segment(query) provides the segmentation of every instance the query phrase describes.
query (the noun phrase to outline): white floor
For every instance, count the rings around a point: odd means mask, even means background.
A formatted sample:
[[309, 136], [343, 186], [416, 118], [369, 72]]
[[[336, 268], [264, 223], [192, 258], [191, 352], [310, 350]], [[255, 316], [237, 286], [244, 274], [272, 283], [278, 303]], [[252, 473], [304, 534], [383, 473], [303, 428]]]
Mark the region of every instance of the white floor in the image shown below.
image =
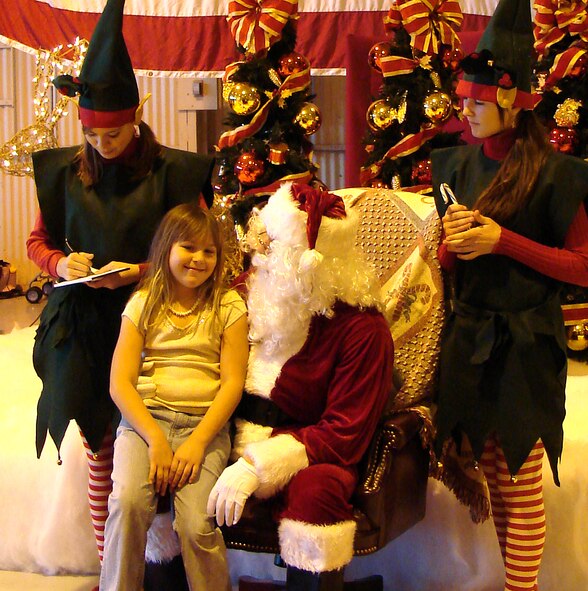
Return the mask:
[[85, 577], [81, 576], [46, 576], [35, 574], [18, 572], [0, 571], [0, 591], [91, 591], [94, 587], [98, 585], [98, 576]]

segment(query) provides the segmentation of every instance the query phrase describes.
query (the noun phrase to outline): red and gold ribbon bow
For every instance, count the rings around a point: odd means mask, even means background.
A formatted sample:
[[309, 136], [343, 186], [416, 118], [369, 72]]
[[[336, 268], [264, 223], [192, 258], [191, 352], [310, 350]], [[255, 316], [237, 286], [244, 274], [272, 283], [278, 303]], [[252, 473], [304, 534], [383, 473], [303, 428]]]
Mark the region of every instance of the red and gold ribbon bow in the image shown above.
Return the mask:
[[280, 39], [283, 28], [289, 19], [297, 19], [298, 0], [231, 0], [229, 3], [227, 20], [230, 26], [231, 32], [237, 44], [243, 47], [246, 53], [255, 54], [270, 47], [276, 41]]
[[534, 21], [535, 50], [540, 55], [544, 55], [550, 47], [563, 39], [565, 35], [578, 36], [581, 41], [588, 42], [588, 3], [584, 0], [571, 0], [564, 2], [560, 0], [535, 0], [534, 7], [536, 11]]
[[[309, 87], [310, 83], [310, 67], [298, 72], [294, 73], [287, 77], [271, 97], [255, 114], [249, 123], [240, 126], [224, 133], [220, 136], [218, 144], [218, 149], [235, 146], [246, 138], [252, 136], [260, 130], [266, 122], [271, 106], [275, 101], [279, 102], [287, 98], [293, 94], [301, 91]], [[234, 68], [238, 63], [228, 65], [228, 68]]]
[[399, 2], [396, 6], [392, 7], [384, 20], [385, 27], [393, 30], [403, 26], [410, 35], [412, 48], [430, 55], [436, 55], [439, 51], [441, 45], [447, 45], [454, 49], [461, 45], [457, 35], [463, 20], [463, 16], [459, 3], [455, 0], [408, 0]]

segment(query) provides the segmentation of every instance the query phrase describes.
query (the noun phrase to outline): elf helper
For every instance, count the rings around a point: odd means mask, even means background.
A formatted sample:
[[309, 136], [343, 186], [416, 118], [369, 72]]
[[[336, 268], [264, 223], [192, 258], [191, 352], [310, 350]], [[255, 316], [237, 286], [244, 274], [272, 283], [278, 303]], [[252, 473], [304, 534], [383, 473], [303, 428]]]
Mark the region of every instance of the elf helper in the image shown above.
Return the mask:
[[120, 417], [109, 395], [110, 364], [121, 321], [121, 313], [135, 284], [140, 278], [154, 232], [166, 211], [183, 202], [197, 202], [201, 192], [213, 197], [210, 185], [212, 158], [161, 146], [148, 125], [141, 120], [143, 110], [133, 69], [122, 32], [124, 0], [109, 0], [93, 33], [79, 78], [60, 76], [52, 82], [59, 91], [71, 97], [79, 95], [79, 117], [85, 140], [82, 146], [46, 150], [33, 155], [34, 173], [40, 212], [27, 243], [27, 254], [43, 271], [56, 278], [75, 279], [95, 272], [124, 267], [129, 270], [109, 275], [98, 281], [54, 289], [42, 314], [33, 352], [34, 368], [44, 384], [38, 405], [36, 445], [40, 456], [48, 432], [59, 450], [70, 419], [75, 420], [84, 440], [89, 463], [89, 500], [99, 553], [102, 559], [108, 495], [111, 489], [112, 439]]
[[483, 472], [490, 491], [492, 515], [505, 566], [505, 591], [535, 590], [545, 537], [545, 519], [542, 488], [543, 457], [545, 452], [558, 485], [558, 461], [562, 453], [566, 371], [565, 335], [559, 293], [562, 281], [588, 286], [588, 163], [552, 150], [533, 110], [536, 100], [531, 88], [532, 29], [529, 0], [501, 0], [475, 52], [461, 62], [465, 73], [456, 90], [464, 99], [464, 112], [473, 133], [483, 144], [444, 149], [432, 154], [434, 188], [448, 182], [459, 203], [440, 208], [445, 238], [439, 250], [439, 260], [452, 279], [453, 291], [450, 314], [441, 344], [440, 375], [437, 421], [437, 451], [447, 450], [452, 439], [463, 456], [471, 449], [477, 470]]

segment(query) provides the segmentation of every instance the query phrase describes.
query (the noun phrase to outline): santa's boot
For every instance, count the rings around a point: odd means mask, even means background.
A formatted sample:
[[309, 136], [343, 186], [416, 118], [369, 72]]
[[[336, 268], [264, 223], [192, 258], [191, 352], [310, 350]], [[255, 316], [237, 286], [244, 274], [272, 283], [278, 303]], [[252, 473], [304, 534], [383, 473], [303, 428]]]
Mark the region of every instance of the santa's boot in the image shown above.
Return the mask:
[[343, 569], [316, 573], [288, 566], [287, 571], [286, 591], [341, 591], [344, 589], [343, 582]]

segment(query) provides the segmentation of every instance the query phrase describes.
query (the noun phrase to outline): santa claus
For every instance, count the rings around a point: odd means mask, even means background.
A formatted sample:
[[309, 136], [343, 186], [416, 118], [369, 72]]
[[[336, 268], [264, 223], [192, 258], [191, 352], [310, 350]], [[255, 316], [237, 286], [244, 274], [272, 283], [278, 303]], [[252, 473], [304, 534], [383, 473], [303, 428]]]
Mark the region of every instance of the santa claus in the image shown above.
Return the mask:
[[389, 328], [381, 312], [378, 282], [355, 244], [358, 216], [339, 196], [305, 186], [286, 184], [270, 197], [266, 206], [252, 215], [246, 240], [253, 249], [252, 272], [247, 281], [251, 348], [245, 391], [237, 413], [234, 452], [236, 461], [225, 469], [209, 497], [208, 510], [222, 526], [237, 524], [249, 496], [277, 500], [281, 556], [287, 565], [287, 589], [343, 589], [343, 569], [352, 558], [355, 527], [350, 499], [357, 482], [357, 465], [366, 450], [392, 390], [393, 344]]

